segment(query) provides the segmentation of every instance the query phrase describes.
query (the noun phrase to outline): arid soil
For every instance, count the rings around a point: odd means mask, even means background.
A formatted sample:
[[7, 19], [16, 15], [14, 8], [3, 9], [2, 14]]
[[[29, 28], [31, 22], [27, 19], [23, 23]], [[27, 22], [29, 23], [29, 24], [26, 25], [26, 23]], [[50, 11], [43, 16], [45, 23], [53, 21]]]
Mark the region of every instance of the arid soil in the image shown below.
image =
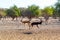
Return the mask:
[[38, 29], [36, 26], [35, 24], [34, 27], [31, 27], [30, 30], [28, 24], [25, 24], [25, 27], [24, 24], [23, 24], [19, 21], [12, 21], [8, 20], [10, 21], [6, 20], [2, 21], [1, 19], [0, 24], [0, 40], [60, 40], [60, 23], [55, 20], [54, 22], [53, 20], [51, 21], [46, 25], [43, 23], [42, 25], [38, 25], [39, 27]]
[[60, 40], [60, 30], [38, 30], [40, 31], [36, 30], [18, 30], [14, 29], [16, 30], [0, 30], [0, 40]]

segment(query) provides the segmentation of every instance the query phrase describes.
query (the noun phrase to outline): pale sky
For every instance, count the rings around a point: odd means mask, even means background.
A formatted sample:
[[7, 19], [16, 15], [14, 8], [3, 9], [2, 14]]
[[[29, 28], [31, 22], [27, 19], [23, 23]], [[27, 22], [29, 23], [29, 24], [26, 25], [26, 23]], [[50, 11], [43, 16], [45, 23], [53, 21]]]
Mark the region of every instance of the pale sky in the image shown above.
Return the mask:
[[51, 6], [55, 4], [57, 1], [58, 0], [0, 0], [0, 8], [8, 8], [14, 5], [14, 4], [18, 6], [16, 7], [27, 7], [33, 4], [34, 4], [40, 7], [41, 8], [43, 8], [47, 6]]

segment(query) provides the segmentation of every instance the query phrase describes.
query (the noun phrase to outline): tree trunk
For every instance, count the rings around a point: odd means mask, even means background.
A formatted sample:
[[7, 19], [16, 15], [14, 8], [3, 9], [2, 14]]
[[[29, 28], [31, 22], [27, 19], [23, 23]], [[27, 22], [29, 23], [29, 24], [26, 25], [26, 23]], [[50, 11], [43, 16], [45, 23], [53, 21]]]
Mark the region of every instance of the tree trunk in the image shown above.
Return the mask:
[[18, 19], [18, 17], [16, 17], [16, 22]]
[[59, 20], [60, 22], [60, 18], [59, 16]]
[[12, 19], [13, 22], [14, 18], [14, 16]]

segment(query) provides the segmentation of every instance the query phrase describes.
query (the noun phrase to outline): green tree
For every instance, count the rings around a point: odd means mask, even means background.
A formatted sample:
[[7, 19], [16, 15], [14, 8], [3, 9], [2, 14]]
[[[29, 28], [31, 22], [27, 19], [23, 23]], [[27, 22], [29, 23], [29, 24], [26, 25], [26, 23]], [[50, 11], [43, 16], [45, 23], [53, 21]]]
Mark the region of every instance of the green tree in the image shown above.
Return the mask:
[[39, 17], [40, 15], [41, 10], [40, 10], [38, 6], [34, 5], [32, 5], [28, 7], [28, 9], [32, 14], [32, 16]]
[[52, 16], [54, 11], [53, 7], [45, 7], [42, 11], [42, 16], [44, 16], [46, 23], [47, 24], [49, 17], [50, 16]]
[[21, 16], [20, 9], [15, 5], [9, 9], [7, 9], [7, 15], [11, 17], [12, 17], [13, 21], [14, 19], [15, 18], [16, 18], [20, 16]]
[[59, 17], [59, 21], [60, 19], [60, 0], [58, 0], [56, 4], [55, 5], [56, 12], [58, 17]]
[[0, 9], [0, 19], [6, 16], [7, 15], [4, 9]]
[[45, 14], [46, 14], [50, 16], [52, 16], [54, 11], [53, 7], [46, 7], [44, 8]]
[[57, 14], [56, 8], [53, 7], [53, 13], [52, 17], [55, 19], [56, 19], [58, 15]]

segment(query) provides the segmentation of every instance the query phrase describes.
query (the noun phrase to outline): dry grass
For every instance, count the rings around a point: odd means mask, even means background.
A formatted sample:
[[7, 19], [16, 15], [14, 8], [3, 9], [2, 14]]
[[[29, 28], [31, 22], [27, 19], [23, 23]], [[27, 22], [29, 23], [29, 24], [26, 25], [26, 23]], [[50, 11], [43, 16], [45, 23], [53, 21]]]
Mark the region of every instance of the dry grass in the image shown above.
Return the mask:
[[[60, 24], [58, 24], [58, 25], [53, 23], [46, 25], [42, 24], [44, 25], [39, 25], [39, 29], [36, 27], [35, 26], [29, 30], [28, 27], [29, 29], [28, 25], [25, 25], [25, 26], [18, 21], [8, 21], [4, 20], [6, 21], [0, 21], [0, 40], [60, 40]], [[26, 28], [27, 28], [27, 29], [26, 30]]]
[[[0, 30], [0, 40], [60, 40], [60, 30], [38, 30], [40, 31], [36, 30], [27, 30], [29, 29], [25, 30], [18, 30], [14, 29], [16, 30]], [[28, 32], [32, 34], [27, 34]], [[38, 31], [38, 32], [37, 33], [37, 31]]]

